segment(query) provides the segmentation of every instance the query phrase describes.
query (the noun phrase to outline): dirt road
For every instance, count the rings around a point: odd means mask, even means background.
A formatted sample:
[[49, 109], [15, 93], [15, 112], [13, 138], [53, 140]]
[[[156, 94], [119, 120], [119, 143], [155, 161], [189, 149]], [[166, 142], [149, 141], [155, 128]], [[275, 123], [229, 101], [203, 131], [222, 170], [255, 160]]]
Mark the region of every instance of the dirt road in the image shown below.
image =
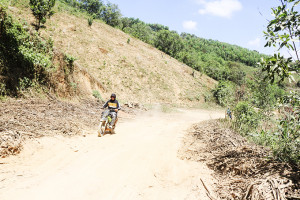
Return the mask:
[[[208, 199], [199, 178], [201, 178], [209, 189], [214, 182], [209, 169], [203, 163], [181, 160], [176, 156], [181, 144], [181, 138], [192, 124], [200, 121], [222, 117], [223, 113], [202, 110], [192, 111], [181, 110], [173, 113], [149, 112], [130, 120], [120, 122], [117, 127], [115, 135], [108, 135], [97, 139], [96, 134], [89, 134], [85, 137], [79, 136], [70, 138], [60, 136], [46, 137], [33, 141], [28, 141], [21, 154], [0, 160], [0, 200], [29, 199], [81, 200], [85, 199], [89, 200], [98, 199], [109, 200], [126, 199], [130, 200], [137, 199], [161, 199], [165, 200], [172, 199]], [[88, 130], [92, 132], [96, 130]]]

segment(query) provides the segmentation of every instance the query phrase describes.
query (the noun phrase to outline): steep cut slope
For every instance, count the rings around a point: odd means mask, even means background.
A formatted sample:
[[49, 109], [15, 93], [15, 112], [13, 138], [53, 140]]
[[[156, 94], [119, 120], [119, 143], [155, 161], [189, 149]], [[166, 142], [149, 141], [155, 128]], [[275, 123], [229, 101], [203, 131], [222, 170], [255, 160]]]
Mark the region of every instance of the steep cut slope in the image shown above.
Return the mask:
[[[203, 102], [203, 94], [209, 89], [213, 88], [216, 83], [213, 79], [192, 70], [191, 68], [170, 57], [151, 46], [131, 37], [119, 30], [111, 27], [99, 21], [94, 21], [92, 27], [88, 26], [87, 20], [84, 15], [80, 14], [77, 17], [64, 10], [61, 3], [57, 2], [56, 8], [57, 13], [46, 23], [46, 29], [41, 29], [41, 36], [45, 38], [52, 37], [54, 41], [54, 46], [64, 52], [77, 58], [77, 63], [95, 77], [105, 87], [100, 92], [103, 97], [107, 97], [108, 93], [115, 92], [119, 95], [121, 101], [139, 102], [148, 103], [161, 102], [179, 104], [183, 103], [187, 104], [199, 102]], [[32, 23], [34, 19], [28, 6], [18, 6], [16, 7], [9, 7], [9, 12], [23, 20]], [[87, 77], [79, 76], [77, 82], [84, 82]], [[88, 93], [92, 94], [92, 88]], [[130, 43], [127, 42], [130, 37]]]

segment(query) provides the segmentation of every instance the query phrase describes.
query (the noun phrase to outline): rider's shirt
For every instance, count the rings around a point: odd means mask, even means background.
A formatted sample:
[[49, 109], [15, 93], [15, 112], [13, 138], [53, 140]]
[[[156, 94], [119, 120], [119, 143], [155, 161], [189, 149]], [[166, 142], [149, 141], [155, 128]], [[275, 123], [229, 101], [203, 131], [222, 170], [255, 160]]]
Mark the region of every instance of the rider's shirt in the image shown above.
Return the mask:
[[116, 100], [113, 101], [111, 100], [107, 101], [103, 106], [103, 108], [104, 108], [108, 107], [109, 109], [114, 111], [116, 109], [120, 110], [121, 109], [118, 101]]

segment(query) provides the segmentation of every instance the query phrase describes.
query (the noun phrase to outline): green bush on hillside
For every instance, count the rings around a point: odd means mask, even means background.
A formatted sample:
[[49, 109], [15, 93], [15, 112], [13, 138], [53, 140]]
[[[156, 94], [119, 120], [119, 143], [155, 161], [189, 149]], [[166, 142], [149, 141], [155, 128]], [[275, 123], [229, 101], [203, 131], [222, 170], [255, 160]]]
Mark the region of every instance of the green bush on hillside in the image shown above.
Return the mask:
[[130, 35], [139, 39], [145, 42], [150, 44], [153, 41], [151, 33], [151, 28], [143, 23], [136, 23], [138, 24], [134, 24], [132, 27], [128, 27], [124, 28], [124, 32], [130, 34]]
[[24, 80], [25, 77], [28, 84], [25, 84], [26, 87], [32, 85], [28, 82], [37, 82], [43, 84], [47, 84], [47, 71], [52, 65], [52, 54], [53, 42], [50, 40], [44, 41], [39, 37], [37, 33], [30, 35], [28, 31], [23, 27], [27, 27], [26, 24], [22, 24], [12, 19], [12, 17], [7, 15], [5, 9], [0, 6], [1, 27], [0, 40], [0, 59], [2, 59], [3, 63], [0, 67], [0, 76], [5, 77], [4, 79], [0, 80], [1, 84], [5, 86], [6, 93], [17, 95], [18, 93], [18, 89], [21, 85], [20, 80]]
[[261, 70], [255, 73], [253, 79], [251, 80], [247, 80], [247, 87], [250, 88], [252, 95], [252, 99], [251, 97], [252, 104], [256, 106], [256, 107], [266, 111], [269, 111], [275, 108], [278, 103], [278, 99], [279, 99], [285, 95], [285, 89], [275, 84], [272, 84], [269, 82], [264, 81], [263, 78], [265, 76], [265, 72], [264, 74]]
[[234, 126], [236, 130], [237, 130], [244, 135], [250, 135], [251, 132], [256, 130], [257, 127], [259, 123], [260, 118], [259, 115], [254, 109], [249, 102], [243, 101], [241, 101], [235, 106], [234, 111]]
[[205, 67], [205, 71], [207, 75], [219, 81], [231, 81], [237, 85], [241, 85], [245, 83], [246, 73], [242, 68], [240, 63], [233, 62], [229, 61], [229, 62], [218, 61], [212, 57], [211, 57], [204, 59], [206, 60]]
[[300, 97], [299, 93], [293, 93], [283, 96], [280, 101], [281, 105], [279, 109], [280, 113], [279, 118], [276, 123], [274, 130], [262, 130], [259, 134], [254, 134], [252, 139], [257, 143], [261, 145], [268, 146], [272, 149], [273, 155], [278, 160], [287, 162], [291, 163], [300, 167]]
[[99, 91], [97, 90], [93, 90], [93, 91], [92, 95], [97, 99], [102, 101], [103, 103], [104, 101]]
[[237, 85], [241, 85], [245, 83], [246, 76], [246, 72], [242, 69], [242, 65], [240, 63], [234, 62], [229, 61], [227, 64], [227, 68], [228, 67], [230, 72], [228, 76], [228, 80], [233, 82], [237, 84]]
[[89, 17], [91, 18], [88, 18], [88, 26], [91, 27], [93, 23], [93, 18]]
[[271, 147], [272, 147], [274, 157], [282, 161], [285, 161], [290, 162], [296, 164], [300, 167], [300, 118], [299, 120], [300, 112], [294, 111], [287, 114], [279, 121], [276, 132], [273, 134], [275, 135], [274, 140]]
[[43, 25], [46, 21], [46, 17], [50, 18], [54, 13], [54, 11], [52, 11], [52, 7], [53, 8], [55, 4], [55, 0], [30, 0], [30, 8], [37, 21], [36, 25], [36, 29], [39, 30], [41, 26], [42, 23]]
[[154, 46], [158, 49], [173, 57], [177, 57], [178, 54], [183, 50], [184, 46], [183, 42], [179, 35], [175, 32], [172, 32], [168, 30], [160, 30], [157, 34], [157, 35], [154, 42]]
[[227, 106], [231, 104], [235, 101], [235, 87], [233, 83], [228, 81], [220, 81], [219, 83], [213, 91], [213, 94], [218, 104], [219, 104], [222, 106]]

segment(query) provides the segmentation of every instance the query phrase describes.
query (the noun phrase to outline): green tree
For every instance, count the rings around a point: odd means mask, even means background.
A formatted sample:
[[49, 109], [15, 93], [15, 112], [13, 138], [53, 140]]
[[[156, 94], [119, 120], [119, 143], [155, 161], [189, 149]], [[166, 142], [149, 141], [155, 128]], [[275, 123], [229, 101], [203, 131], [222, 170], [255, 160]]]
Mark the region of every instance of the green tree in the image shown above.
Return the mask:
[[154, 42], [155, 47], [169, 55], [173, 57], [177, 57], [178, 53], [182, 50], [183, 50], [184, 46], [183, 42], [179, 35], [175, 32], [172, 32], [168, 30], [163, 30], [159, 31]]
[[153, 31], [155, 32], [159, 32], [161, 30], [169, 30], [169, 28], [170, 27], [159, 24], [148, 24]]
[[131, 28], [134, 24], [143, 23], [145, 23], [140, 20], [141, 19], [136, 18], [132, 18], [125, 17], [121, 18], [121, 24], [120, 28], [124, 31], [124, 29], [128, 27]]
[[32, 12], [35, 17], [37, 21], [36, 27], [37, 31], [40, 29], [42, 23], [43, 25], [46, 21], [46, 17], [50, 17], [49, 18], [54, 14], [54, 11], [52, 11], [52, 7], [53, 8], [55, 4], [55, 0], [30, 0], [30, 7], [32, 11]]
[[198, 58], [198, 53], [194, 50], [190, 50], [190, 51], [187, 49], [185, 49], [180, 52], [179, 52], [177, 56], [178, 60], [179, 60], [189, 66], [196, 70], [200, 71], [201, 72], [203, 71], [202, 66], [203, 65], [201, 61], [202, 60]]
[[[273, 83], [275, 80], [276, 76], [279, 76], [281, 82], [287, 78], [292, 78], [292, 73], [297, 73], [299, 76], [300, 65], [300, 61], [297, 47], [295, 42], [299, 41], [300, 35], [299, 27], [300, 25], [300, 15], [296, 8], [296, 7], [300, 2], [299, 0], [281, 0], [281, 5], [276, 8], [272, 8], [272, 14], [274, 15], [274, 19], [270, 21], [267, 27], [267, 31], [264, 33], [267, 40], [265, 47], [270, 47], [272, 46], [278, 48], [278, 50], [285, 49], [289, 52], [291, 56], [287, 59], [282, 56], [278, 53], [271, 57], [263, 60], [260, 64], [262, 66], [263, 70], [268, 72], [266, 78], [270, 78]], [[295, 60], [297, 64], [292, 64], [293, 60]], [[293, 58], [292, 54], [295, 54], [295, 57]]]
[[234, 103], [235, 99], [235, 90], [236, 90], [235, 86], [232, 82], [228, 81], [220, 81], [219, 83], [213, 91], [213, 94], [217, 101], [217, 103], [221, 105], [222, 106], [227, 106]]
[[100, 18], [107, 24], [111, 26], [116, 27], [121, 25], [121, 12], [119, 8], [118, 9], [118, 5], [108, 2], [107, 5], [103, 5], [100, 10]]
[[228, 62], [227, 64], [230, 71], [230, 73], [228, 75], [228, 80], [229, 80], [239, 85], [241, 85], [245, 82], [246, 72], [243, 71], [240, 64], [235, 62]]
[[120, 27], [123, 32], [125, 28], [130, 28], [131, 26], [131, 22], [130, 18], [124, 17], [122, 18], [121, 19], [121, 26]]
[[149, 44], [151, 44], [153, 40], [152, 39], [152, 31], [150, 27], [144, 23], [140, 22], [136, 24], [131, 25], [133, 26], [131, 27], [127, 27], [123, 30], [127, 33]]
[[90, 14], [94, 14], [98, 15], [101, 7], [103, 6], [103, 2], [100, 0], [84, 0], [79, 2], [81, 2], [81, 8], [85, 10]]

